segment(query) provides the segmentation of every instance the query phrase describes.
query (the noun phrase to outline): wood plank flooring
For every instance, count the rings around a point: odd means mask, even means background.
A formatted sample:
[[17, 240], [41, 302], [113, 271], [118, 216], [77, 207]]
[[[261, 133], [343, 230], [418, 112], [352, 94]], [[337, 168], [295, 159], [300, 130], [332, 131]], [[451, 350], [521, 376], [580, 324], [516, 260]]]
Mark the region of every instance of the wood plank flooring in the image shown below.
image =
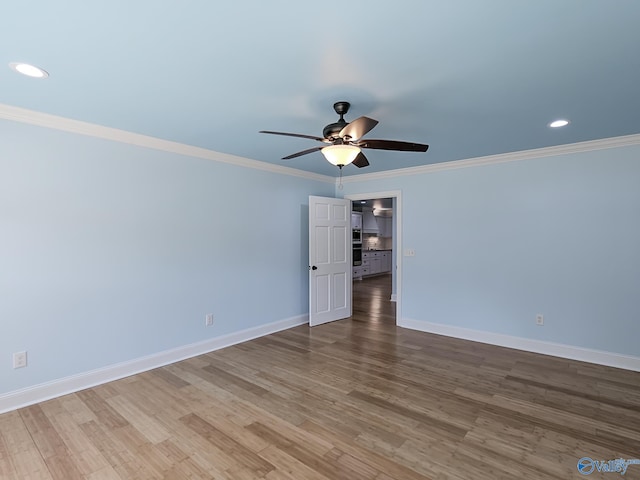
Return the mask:
[[[600, 460], [640, 458], [640, 374], [396, 328], [394, 306], [390, 301], [390, 276], [382, 276], [354, 283], [354, 317], [311, 329], [301, 326], [101, 386], [0, 415], [0, 479], [14, 479], [191, 479], [346, 480], [503, 479], [511, 478], [554, 479], [585, 478], [577, 472], [577, 461], [584, 456]], [[640, 478], [640, 465], [630, 465], [625, 478]], [[592, 478], [616, 478], [615, 474], [593, 473]]]

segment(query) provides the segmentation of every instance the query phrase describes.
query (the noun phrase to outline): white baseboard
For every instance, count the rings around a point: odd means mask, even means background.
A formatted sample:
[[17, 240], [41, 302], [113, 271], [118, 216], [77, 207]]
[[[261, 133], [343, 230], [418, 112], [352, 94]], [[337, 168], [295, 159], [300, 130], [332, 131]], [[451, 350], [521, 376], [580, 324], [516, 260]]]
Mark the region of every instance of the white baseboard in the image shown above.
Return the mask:
[[419, 331], [441, 335], [520, 350], [602, 365], [640, 372], [640, 357], [590, 349], [568, 345], [489, 332], [405, 318], [398, 321], [398, 326]]
[[0, 395], [0, 414], [57, 397], [75, 392], [156, 368], [263, 336], [300, 325], [308, 323], [308, 315], [299, 316], [244, 330], [226, 335], [168, 350], [147, 356], [48, 382]]

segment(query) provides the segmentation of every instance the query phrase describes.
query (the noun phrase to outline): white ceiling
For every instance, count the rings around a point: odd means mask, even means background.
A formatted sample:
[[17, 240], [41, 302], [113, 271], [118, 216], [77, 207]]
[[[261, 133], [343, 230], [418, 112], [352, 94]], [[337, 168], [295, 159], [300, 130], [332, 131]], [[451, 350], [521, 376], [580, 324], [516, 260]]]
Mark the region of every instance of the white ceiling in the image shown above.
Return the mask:
[[[401, 153], [366, 150], [371, 166], [363, 169], [345, 167], [345, 176], [638, 133], [640, 126], [640, 0], [397, 0], [393, 3], [356, 1], [334, 4], [293, 0], [215, 2], [210, 0], [24, 0], [2, 2], [0, 9], [0, 103], [21, 107], [206, 148], [216, 151], [334, 176], [338, 173], [318, 152], [286, 162], [279, 157], [318, 145], [310, 140], [259, 134], [258, 130], [277, 130], [321, 136], [323, 126], [338, 120], [331, 105], [340, 99], [353, 103], [347, 121], [364, 114], [381, 122], [367, 137], [429, 143], [428, 153]], [[51, 73], [48, 79], [38, 80], [20, 76], [6, 66], [16, 60], [38, 65]], [[572, 120], [567, 128], [552, 130], [546, 124], [560, 116]]]

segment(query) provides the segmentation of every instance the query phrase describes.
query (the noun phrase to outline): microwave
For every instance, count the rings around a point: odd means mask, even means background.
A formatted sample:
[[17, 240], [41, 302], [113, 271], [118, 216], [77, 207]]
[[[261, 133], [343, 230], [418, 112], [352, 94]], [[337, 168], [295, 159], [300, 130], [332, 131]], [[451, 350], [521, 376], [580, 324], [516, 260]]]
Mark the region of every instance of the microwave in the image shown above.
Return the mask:
[[355, 244], [362, 244], [362, 233], [361, 229], [353, 229], [352, 232], [352, 243]]

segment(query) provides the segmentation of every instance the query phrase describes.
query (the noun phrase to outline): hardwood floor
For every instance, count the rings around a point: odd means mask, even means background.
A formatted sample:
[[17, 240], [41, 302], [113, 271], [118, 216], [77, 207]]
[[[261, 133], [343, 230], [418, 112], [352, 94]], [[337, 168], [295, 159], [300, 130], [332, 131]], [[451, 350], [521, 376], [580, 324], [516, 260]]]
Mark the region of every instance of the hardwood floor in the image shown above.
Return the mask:
[[[581, 478], [576, 465], [582, 456], [600, 460], [640, 458], [640, 374], [631, 372], [432, 335], [395, 327], [389, 277], [379, 277], [354, 284], [354, 317], [311, 329], [301, 326], [101, 386], [0, 415], [0, 479], [205, 479], [334, 480], [504, 479], [508, 478], [557, 479]], [[630, 465], [625, 478], [640, 478], [640, 465]], [[617, 478], [595, 471], [592, 478]]]

